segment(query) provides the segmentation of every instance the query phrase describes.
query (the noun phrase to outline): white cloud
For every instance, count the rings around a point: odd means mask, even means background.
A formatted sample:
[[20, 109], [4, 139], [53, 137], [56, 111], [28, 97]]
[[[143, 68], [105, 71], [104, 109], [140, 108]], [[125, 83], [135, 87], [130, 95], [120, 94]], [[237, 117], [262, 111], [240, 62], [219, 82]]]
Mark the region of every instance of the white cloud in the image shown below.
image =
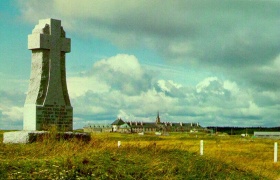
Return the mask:
[[168, 48], [168, 50], [171, 54], [180, 55], [180, 56], [189, 54], [192, 50], [192, 45], [191, 47], [190, 43], [184, 42], [178, 42], [174, 43], [174, 42], [170, 44], [169, 43], [167, 50]]
[[162, 90], [167, 92], [171, 92], [173, 88], [174, 88], [178, 89], [182, 87], [182, 85], [180, 84], [175, 83], [171, 80], [166, 81], [164, 80], [158, 80], [158, 84], [161, 89]]
[[[136, 57], [132, 55], [122, 54], [118, 54], [118, 55], [111, 57], [107, 59], [103, 59], [97, 62], [93, 65], [93, 70], [97, 70], [102, 71], [105, 73], [109, 72], [110, 71], [114, 72], [119, 73], [125, 74], [126, 76], [130, 76], [131, 78], [140, 79], [143, 77], [143, 71]], [[106, 74], [102, 74], [105, 75], [106, 77]]]
[[110, 90], [110, 85], [98, 80], [96, 77], [89, 76], [85, 76], [83, 77], [70, 77], [67, 79], [68, 83], [68, 88], [69, 96], [72, 98], [76, 98], [76, 97], [84, 95], [87, 91], [98, 92], [98, 93], [107, 92]]
[[258, 68], [259, 71], [263, 73], [272, 75], [276, 75], [280, 74], [280, 70], [279, 72], [280, 66], [280, 53], [276, 58], [271, 61], [271, 63], [264, 65]]
[[223, 90], [222, 92], [220, 88], [222, 86], [222, 82], [216, 77], [207, 77], [209, 78], [205, 78], [204, 80], [197, 84], [196, 89], [197, 93], [201, 93], [203, 92], [208, 93], [212, 92], [210, 93], [217, 94], [223, 94]]
[[102, 83], [105, 83], [113, 89], [121, 91], [126, 94], [133, 95], [138, 94], [149, 89], [151, 85], [150, 83], [152, 78], [150, 73], [146, 70], [141, 67], [136, 57], [132, 55], [122, 54], [118, 54], [118, 55], [111, 57], [107, 59], [103, 59], [99, 61], [94, 64], [92, 69], [88, 72], [88, 76], [95, 78]]
[[223, 86], [227, 91], [228, 89], [231, 93], [235, 93], [235, 94], [239, 92], [240, 90], [236, 83], [237, 82], [232, 82], [228, 80], [225, 80]]
[[18, 87], [12, 83], [10, 84], [10, 88], [11, 89], [7, 90], [0, 89], [0, 100], [1, 98], [0, 105], [0, 129], [22, 129], [23, 115], [23, 108], [25, 97], [24, 91], [19, 91], [22, 89], [19, 89], [15, 88]]
[[122, 54], [118, 54], [118, 55], [104, 59], [102, 59], [93, 64], [92, 68], [82, 73], [84, 74], [80, 76], [68, 77], [68, 90], [71, 98], [75, 99], [76, 98], [84, 95], [88, 92], [99, 93], [108, 93], [112, 91], [121, 91], [126, 94], [132, 95], [141, 93], [142, 91], [146, 91], [150, 88], [151, 84], [151, 76], [148, 71], [143, 69], [140, 65], [136, 57], [132, 55]]
[[249, 102], [249, 106], [246, 108], [242, 108], [241, 111], [245, 116], [259, 116], [260, 114], [260, 109], [254, 102], [250, 101]]
[[134, 115], [130, 114], [127, 114], [125, 111], [125, 110], [120, 109], [118, 114], [117, 117], [122, 119], [126, 121], [137, 121], [137, 120]]
[[0, 107], [0, 111], [2, 111], [3, 120], [4, 118], [7, 121], [21, 121], [23, 118], [23, 107], [19, 107], [15, 106], [9, 107], [1, 105], [2, 107], [1, 109]]

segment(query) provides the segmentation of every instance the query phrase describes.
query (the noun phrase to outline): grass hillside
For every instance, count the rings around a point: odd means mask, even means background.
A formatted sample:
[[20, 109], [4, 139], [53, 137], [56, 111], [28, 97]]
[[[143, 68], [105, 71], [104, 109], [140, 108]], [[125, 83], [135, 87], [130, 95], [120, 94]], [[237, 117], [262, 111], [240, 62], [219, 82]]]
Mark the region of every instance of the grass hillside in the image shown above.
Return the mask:
[[[0, 179], [78, 179], [251, 179], [275, 179], [280, 178], [280, 167], [278, 163], [273, 163], [273, 145], [274, 141], [270, 140], [249, 139], [244, 139], [237, 137], [212, 137], [201, 134], [195, 135], [183, 133], [175, 133], [168, 136], [158, 136], [150, 135], [140, 136], [136, 134], [121, 134], [110, 133], [106, 134], [94, 134], [91, 141], [86, 143], [75, 140], [71, 141], [57, 141], [50, 139], [30, 144], [2, 144], [2, 135], [0, 135]], [[204, 139], [204, 156], [199, 156], [199, 143], [200, 139]], [[122, 144], [120, 148], [117, 147], [117, 141], [121, 141]]]

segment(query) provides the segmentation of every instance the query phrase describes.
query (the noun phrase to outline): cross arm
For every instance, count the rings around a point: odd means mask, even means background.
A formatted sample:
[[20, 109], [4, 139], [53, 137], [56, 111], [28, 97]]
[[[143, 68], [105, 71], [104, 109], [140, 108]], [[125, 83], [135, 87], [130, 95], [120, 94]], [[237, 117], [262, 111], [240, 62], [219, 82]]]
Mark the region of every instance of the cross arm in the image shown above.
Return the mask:
[[50, 36], [45, 34], [30, 34], [32, 35], [28, 35], [28, 49], [32, 50], [33, 49], [50, 49]]
[[69, 38], [62, 38], [61, 41], [61, 51], [62, 51], [67, 53], [71, 51], [71, 39]]

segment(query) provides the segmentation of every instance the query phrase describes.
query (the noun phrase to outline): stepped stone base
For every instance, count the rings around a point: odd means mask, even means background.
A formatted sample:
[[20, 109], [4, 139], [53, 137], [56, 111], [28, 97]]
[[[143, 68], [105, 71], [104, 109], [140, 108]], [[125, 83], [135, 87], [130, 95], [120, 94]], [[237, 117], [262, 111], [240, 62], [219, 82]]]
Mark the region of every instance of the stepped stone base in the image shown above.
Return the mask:
[[3, 143], [7, 144], [8, 143], [23, 143], [23, 144], [35, 142], [44, 140], [49, 138], [55, 136], [55, 139], [60, 140], [67, 140], [75, 138], [84, 141], [89, 141], [90, 139], [90, 134], [86, 133], [82, 133], [66, 132], [59, 132], [55, 134], [51, 134], [50, 132], [46, 131], [16, 131], [12, 132], [5, 132], [3, 135]]

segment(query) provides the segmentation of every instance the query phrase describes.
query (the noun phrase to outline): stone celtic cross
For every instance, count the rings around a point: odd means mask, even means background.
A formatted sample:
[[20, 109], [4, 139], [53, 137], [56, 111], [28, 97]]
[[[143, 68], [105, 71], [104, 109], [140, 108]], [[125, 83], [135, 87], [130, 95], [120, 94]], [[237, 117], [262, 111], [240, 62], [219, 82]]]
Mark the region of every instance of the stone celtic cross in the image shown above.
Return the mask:
[[71, 131], [73, 128], [73, 109], [71, 105], [68, 93], [66, 81], [65, 58], [65, 53], [70, 52], [71, 40], [65, 37], [65, 31], [64, 31], [60, 20], [50, 19], [39, 20], [39, 24], [33, 29], [32, 34], [28, 36], [28, 49], [32, 50], [32, 58], [31, 73], [29, 87], [24, 107], [24, 130], [47, 130], [52, 127], [54, 127], [61, 131]]

